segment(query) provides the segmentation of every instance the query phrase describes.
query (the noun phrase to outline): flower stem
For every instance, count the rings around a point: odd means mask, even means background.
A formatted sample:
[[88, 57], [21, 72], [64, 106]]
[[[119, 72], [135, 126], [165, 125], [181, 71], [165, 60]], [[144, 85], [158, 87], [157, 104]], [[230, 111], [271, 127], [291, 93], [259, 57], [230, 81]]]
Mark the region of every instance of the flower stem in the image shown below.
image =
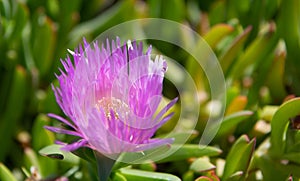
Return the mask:
[[94, 154], [96, 159], [97, 165], [97, 169], [98, 177], [100, 181], [108, 181], [110, 175], [112, 170], [112, 168], [115, 162], [115, 160], [107, 157], [100, 153], [96, 151], [94, 151]]

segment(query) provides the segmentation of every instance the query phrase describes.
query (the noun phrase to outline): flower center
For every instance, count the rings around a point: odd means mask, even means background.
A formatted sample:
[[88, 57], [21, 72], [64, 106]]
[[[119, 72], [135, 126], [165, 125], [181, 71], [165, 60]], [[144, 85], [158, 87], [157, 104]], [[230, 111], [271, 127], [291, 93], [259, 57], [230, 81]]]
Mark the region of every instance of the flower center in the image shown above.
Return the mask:
[[96, 104], [96, 108], [98, 109], [102, 108], [104, 111], [107, 119], [110, 120], [111, 120], [111, 111], [113, 111], [115, 117], [118, 121], [121, 118], [127, 118], [130, 112], [130, 108], [126, 103], [119, 99], [112, 97], [102, 97]]

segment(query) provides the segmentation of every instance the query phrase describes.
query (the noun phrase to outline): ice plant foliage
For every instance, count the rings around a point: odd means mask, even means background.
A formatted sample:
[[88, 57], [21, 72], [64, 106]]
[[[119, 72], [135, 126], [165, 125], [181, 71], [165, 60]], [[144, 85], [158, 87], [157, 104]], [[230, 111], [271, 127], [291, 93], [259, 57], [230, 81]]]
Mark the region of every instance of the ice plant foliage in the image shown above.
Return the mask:
[[131, 152], [142, 151], [162, 145], [172, 143], [173, 139], [158, 139], [152, 138], [158, 128], [170, 118], [172, 114], [165, 115], [168, 109], [176, 103], [177, 99], [173, 100], [161, 110], [157, 111], [158, 106], [162, 98], [162, 85], [165, 71], [168, 69], [165, 61], [161, 56], [157, 56], [154, 61], [150, 59], [151, 47], [144, 54], [142, 43], [128, 42], [121, 45], [120, 41], [117, 37], [116, 41], [108, 41], [99, 47], [98, 42], [89, 45], [84, 39], [84, 45], [71, 53], [72, 58], [68, 57], [61, 61], [64, 68], [57, 77], [59, 83], [59, 87], [53, 87], [57, 102], [65, 114], [70, 119], [65, 119], [57, 115], [49, 114], [50, 117], [55, 118], [68, 126], [70, 129], [46, 126], [47, 130], [63, 134], [73, 135], [79, 137], [77, 141], [68, 144], [64, 143], [63, 149], [70, 151], [78, 149], [80, 147], [88, 147], [104, 154], [117, 154], [123, 152]]

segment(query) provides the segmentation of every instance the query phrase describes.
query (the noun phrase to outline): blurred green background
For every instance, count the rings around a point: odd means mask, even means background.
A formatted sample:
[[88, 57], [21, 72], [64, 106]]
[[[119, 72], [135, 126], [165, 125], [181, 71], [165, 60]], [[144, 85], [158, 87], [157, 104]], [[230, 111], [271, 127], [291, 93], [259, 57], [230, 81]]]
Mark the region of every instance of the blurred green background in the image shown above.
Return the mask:
[[[56, 103], [50, 84], [55, 81], [55, 74], [61, 66], [60, 58], [65, 59], [68, 49], [74, 50], [85, 36], [90, 42], [102, 32], [113, 26], [132, 19], [153, 17], [173, 20], [188, 26], [200, 34], [216, 53], [225, 76], [227, 87], [227, 96], [225, 117], [217, 135], [206, 152], [197, 147], [201, 132], [204, 128], [210, 106], [209, 89], [204, 75], [191, 56], [177, 47], [160, 42], [149, 42], [161, 53], [176, 60], [185, 67], [196, 81], [201, 82], [198, 86], [201, 107], [199, 121], [194, 133], [180, 154], [159, 163], [133, 165], [133, 169], [148, 171], [147, 173], [141, 172], [140, 176], [127, 170], [117, 170], [110, 177], [115, 180], [155, 180], [148, 172], [163, 172], [175, 175], [184, 180], [235, 180], [300, 180], [300, 136], [299, 127], [300, 101], [297, 97], [300, 93], [300, 0], [174, 0], [165, 1], [153, 0], [128, 0], [120, 1], [98, 0], [0, 0], [0, 152], [0, 180], [23, 180], [27, 177], [33, 179], [34, 171], [29, 169], [34, 165], [42, 178], [67, 177], [71, 180], [92, 180], [95, 176], [90, 165], [76, 157], [62, 160], [56, 160], [41, 156], [38, 151], [44, 147], [52, 144], [56, 138], [65, 139], [64, 135], [55, 135], [43, 129], [44, 125], [57, 124], [57, 121], [50, 120], [45, 113], [53, 113], [63, 115]], [[174, 97], [177, 93], [171, 84], [166, 82], [164, 92], [166, 97]], [[176, 122], [176, 117], [159, 130], [158, 135], [170, 131]], [[187, 37], [182, 36], [183, 41], [188, 41]], [[180, 110], [179, 104], [173, 111]], [[162, 180], [167, 179], [169, 175], [164, 175]]]

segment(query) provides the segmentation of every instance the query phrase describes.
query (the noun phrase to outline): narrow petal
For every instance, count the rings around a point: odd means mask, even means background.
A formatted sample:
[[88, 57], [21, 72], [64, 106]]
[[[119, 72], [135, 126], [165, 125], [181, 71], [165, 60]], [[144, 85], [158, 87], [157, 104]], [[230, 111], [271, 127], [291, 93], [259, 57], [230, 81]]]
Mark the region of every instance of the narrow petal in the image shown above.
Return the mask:
[[164, 119], [160, 120], [160, 122], [156, 125], [157, 129], [160, 127], [170, 119], [174, 114], [174, 112], [173, 112], [169, 114], [162, 118]]
[[67, 143], [57, 140], [56, 139], [54, 143], [60, 145], [65, 145], [63, 146], [67, 145]]
[[44, 128], [49, 130], [50, 131], [55, 132], [61, 134], [65, 134], [72, 135], [80, 137], [82, 137], [82, 136], [81, 134], [77, 132], [64, 129], [50, 126], [44, 126]]
[[62, 150], [67, 151], [73, 151], [81, 147], [88, 146], [88, 144], [87, 146], [88, 142], [86, 140], [82, 139], [80, 140], [79, 140], [71, 144], [69, 144], [61, 148]]
[[67, 120], [55, 114], [51, 113], [50, 113], [46, 115], [50, 116], [49, 117], [56, 119], [60, 121], [73, 128], [74, 130], [75, 128], [76, 127]]
[[155, 122], [157, 122], [170, 108], [177, 102], [178, 98], [177, 96], [175, 99], [174, 99], [163, 108], [157, 115], [154, 121]]

